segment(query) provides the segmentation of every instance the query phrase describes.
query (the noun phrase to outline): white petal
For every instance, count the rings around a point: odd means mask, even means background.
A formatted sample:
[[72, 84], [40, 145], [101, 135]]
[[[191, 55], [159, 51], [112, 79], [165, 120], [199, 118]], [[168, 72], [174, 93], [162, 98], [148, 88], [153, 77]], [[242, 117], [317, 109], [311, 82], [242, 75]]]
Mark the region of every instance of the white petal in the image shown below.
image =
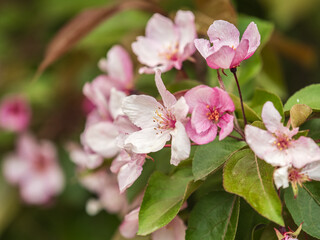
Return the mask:
[[177, 216], [169, 223], [169, 224], [156, 231], [153, 233], [152, 234], [152, 240], [185, 240], [185, 235], [186, 227], [183, 221]]
[[165, 107], [169, 108], [170, 107], [176, 103], [177, 101], [173, 94], [170, 93], [166, 88], [161, 78], [161, 71], [158, 69], [156, 69], [155, 72], [155, 82], [158, 90], [161, 96]]
[[302, 173], [306, 174], [309, 178], [317, 181], [320, 181], [320, 159], [319, 161], [311, 163], [304, 167], [301, 172]]
[[120, 193], [122, 193], [133, 184], [136, 180], [141, 174], [142, 170], [143, 170], [142, 165], [138, 164], [137, 163], [136, 161], [132, 161], [122, 166], [118, 174], [118, 178]]
[[280, 114], [274, 106], [272, 102], [269, 101], [265, 103], [262, 110], [261, 116], [266, 127], [271, 133], [276, 133], [274, 132], [278, 131], [282, 132], [283, 126], [284, 125], [280, 122], [282, 118]]
[[131, 144], [132, 146], [132, 151], [136, 153], [145, 153], [156, 152], [162, 149], [167, 141], [170, 140], [170, 133], [169, 131], [165, 131], [161, 133], [159, 130], [155, 130], [154, 128], [147, 128], [133, 133], [129, 135], [127, 139], [125, 140], [125, 144]]
[[28, 161], [21, 159], [17, 156], [12, 154], [5, 157], [3, 161], [3, 173], [5, 177], [7, 180], [8, 181], [13, 184], [18, 184], [24, 177], [26, 173], [30, 170], [28, 165]]
[[154, 117], [156, 113], [155, 112], [159, 108], [163, 108], [163, 107], [160, 103], [156, 101], [156, 99], [150, 96], [144, 95], [133, 95], [126, 97], [123, 101], [122, 110], [136, 126], [143, 128], [145, 128], [154, 127], [158, 125], [153, 121], [153, 117]]
[[205, 39], [195, 39], [194, 42], [196, 48], [202, 56], [202, 57], [206, 59], [207, 57], [211, 55], [215, 52], [213, 47], [211, 47], [211, 44], [209, 40]]
[[92, 125], [87, 129], [86, 130], [84, 135], [85, 141], [90, 148], [95, 152], [107, 158], [109, 158], [113, 157], [117, 154], [119, 150], [116, 139], [119, 133], [116, 127], [110, 122], [100, 122], [100, 123]]
[[170, 110], [175, 117], [177, 121], [185, 122], [187, 120], [186, 117], [188, 113], [189, 109], [189, 107], [184, 97], [180, 97], [178, 101], [172, 106]]
[[139, 215], [140, 207], [133, 210], [125, 216], [124, 220], [121, 224], [119, 228], [119, 230], [122, 236], [123, 236], [126, 238], [131, 238], [135, 237], [138, 230], [138, 224], [139, 226], [138, 219]]
[[177, 121], [175, 125], [175, 129], [171, 132], [172, 137], [171, 154], [171, 158], [170, 163], [176, 166], [180, 163], [180, 161], [187, 159], [189, 157], [190, 153], [191, 146], [189, 138], [187, 134], [184, 126], [181, 122]]
[[277, 189], [281, 188], [279, 187], [287, 188], [289, 186], [288, 173], [288, 166], [284, 166], [286, 167], [283, 167], [276, 169], [273, 176], [275, 185], [276, 185]]
[[126, 95], [124, 92], [116, 90], [115, 88], [112, 88], [111, 91], [109, 103], [109, 110], [113, 119], [116, 119], [119, 115], [123, 115], [122, 107], [122, 103]]

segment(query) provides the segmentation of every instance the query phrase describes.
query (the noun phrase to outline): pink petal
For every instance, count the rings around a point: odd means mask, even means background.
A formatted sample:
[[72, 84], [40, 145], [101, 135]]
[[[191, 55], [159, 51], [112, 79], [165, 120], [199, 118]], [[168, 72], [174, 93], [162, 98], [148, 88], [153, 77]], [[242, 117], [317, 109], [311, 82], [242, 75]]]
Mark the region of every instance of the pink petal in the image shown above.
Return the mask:
[[138, 222], [140, 207], [133, 210], [128, 214], [125, 216], [124, 220], [121, 224], [119, 228], [121, 235], [125, 237], [126, 238], [131, 238], [135, 237], [137, 232], [138, 232], [139, 223]]
[[207, 106], [207, 105], [211, 106], [215, 106], [216, 104], [216, 97], [214, 96], [214, 92], [213, 88], [204, 85], [200, 85], [198, 86], [193, 88], [187, 92], [184, 96], [188, 105], [189, 105], [189, 112], [193, 112], [194, 108], [198, 106], [198, 105], [202, 105]]
[[250, 125], [246, 125], [245, 129], [245, 133], [246, 141], [250, 147], [258, 157], [264, 160], [268, 163], [274, 166], [278, 166], [282, 167], [290, 164], [289, 160], [285, 151], [282, 151], [278, 149], [274, 143], [277, 139], [269, 132]]
[[186, 159], [189, 157], [191, 148], [190, 141], [184, 126], [180, 121], [176, 122], [175, 128], [171, 133], [172, 139], [171, 152], [171, 156], [170, 163], [173, 165], [177, 166], [180, 162], [181, 161]]
[[208, 119], [207, 113], [209, 112], [208, 108], [206, 106], [202, 105], [198, 105], [195, 109], [194, 107], [193, 113], [192, 111], [191, 122], [192, 128], [199, 134], [206, 131], [213, 125], [214, 125], [212, 121]]
[[185, 238], [185, 234], [186, 228], [187, 228], [182, 220], [177, 216], [169, 223], [169, 224], [162, 228], [152, 233], [152, 239], [155, 240], [184, 240]]
[[84, 135], [85, 141], [90, 148], [95, 152], [99, 154], [104, 157], [109, 158], [113, 157], [119, 152], [119, 148], [116, 143], [117, 143], [116, 139], [119, 134], [118, 130], [117, 130], [111, 122], [101, 122], [91, 126], [87, 129], [86, 130]]
[[148, 22], [146, 28], [146, 37], [147, 37], [158, 42], [162, 45], [171, 44], [169, 43], [177, 42], [178, 38], [173, 22], [168, 18], [156, 13], [151, 18]]
[[25, 160], [19, 158], [19, 156], [13, 155], [12, 154], [7, 156], [6, 156], [3, 161], [3, 172], [4, 176], [7, 180], [9, 182], [13, 184], [17, 184], [21, 181], [22, 181], [24, 177], [29, 170], [30, 169], [28, 165]]
[[282, 117], [281, 116], [279, 112], [277, 111], [272, 102], [268, 101], [264, 104], [261, 115], [263, 122], [268, 130], [269, 132], [274, 133], [279, 132], [283, 132], [283, 128], [284, 128], [281, 122]]
[[133, 82], [133, 66], [129, 55], [125, 49], [118, 45], [116, 45], [110, 49], [107, 54], [107, 60], [106, 64], [108, 75], [113, 79], [117, 81], [122, 85], [124, 89], [128, 89], [132, 88]]
[[143, 128], [156, 127], [157, 125], [154, 121], [153, 123], [153, 118], [156, 114], [155, 111], [159, 108], [163, 108], [163, 107], [160, 103], [156, 101], [156, 99], [150, 96], [144, 95], [132, 95], [127, 97], [123, 100], [122, 109], [123, 111], [136, 126]]
[[233, 102], [228, 93], [225, 91], [217, 87], [215, 87], [214, 86], [213, 91], [214, 100], [211, 101], [211, 106], [217, 107], [216, 108], [220, 111], [218, 112], [223, 113], [227, 111], [232, 112], [236, 111], [235, 110], [235, 107]]
[[125, 144], [131, 144], [132, 148], [132, 151], [136, 153], [145, 153], [156, 152], [162, 149], [166, 143], [166, 142], [170, 140], [170, 135], [168, 130], [161, 133], [160, 132], [159, 130], [155, 130], [152, 126], [152, 128], [147, 128], [133, 133], [129, 135], [127, 139], [125, 140]]
[[118, 181], [119, 185], [120, 193], [122, 193], [134, 183], [139, 176], [140, 176], [143, 169], [142, 166], [144, 162], [141, 164], [133, 159], [132, 161], [122, 166], [118, 174]]
[[236, 49], [235, 55], [233, 60], [231, 64], [231, 69], [232, 67], [236, 67], [243, 61], [247, 55], [249, 47], [249, 43], [248, 40], [244, 39], [246, 40], [242, 40]]
[[249, 46], [247, 54], [244, 59], [251, 57], [256, 50], [260, 44], [260, 38], [261, 38], [256, 24], [253, 22], [251, 22], [243, 34], [241, 41], [248, 40], [249, 44]]
[[138, 37], [136, 42], [132, 43], [132, 48], [133, 52], [138, 56], [139, 63], [140, 62], [150, 67], [155, 67], [160, 64], [164, 64], [168, 62], [164, 60], [164, 59], [160, 57], [159, 53], [162, 49], [162, 47], [159, 43], [154, 40], [144, 37], [139, 36], [141, 37]]
[[123, 101], [126, 96], [126, 95], [124, 92], [116, 90], [117, 89], [113, 88], [112, 87], [109, 102], [109, 110], [111, 115], [113, 119], [116, 119], [118, 116], [123, 115], [122, 106]]
[[124, 150], [122, 150], [118, 155], [112, 162], [111, 166], [110, 167], [110, 171], [113, 173], [117, 173], [119, 172], [121, 167], [126, 164], [130, 162], [131, 160], [131, 158], [129, 154]]
[[218, 21], [214, 21], [212, 25], [210, 25], [210, 26], [207, 33], [210, 39], [210, 40], [214, 45], [214, 47], [215, 51], [219, 50], [222, 46], [226, 46], [237, 48], [239, 43], [239, 38], [240, 34], [237, 28], [232, 24], [226, 21], [222, 20], [216, 20]]
[[18, 141], [17, 152], [18, 150], [18, 155], [24, 157], [22, 158], [26, 161], [32, 162], [35, 156], [37, 156], [38, 153], [40, 148], [33, 135], [32, 135], [28, 133], [23, 133], [25, 134], [20, 135]]
[[289, 185], [288, 170], [288, 166], [284, 166], [286, 167], [283, 167], [276, 169], [273, 176], [275, 185], [276, 185], [277, 189], [281, 188], [279, 187], [287, 188]]
[[209, 56], [215, 52], [214, 48], [212, 47], [211, 46], [211, 42], [210, 44], [209, 40], [203, 39], [195, 39], [194, 42], [194, 44], [196, 48], [202, 56], [202, 57], [206, 59]]
[[127, 203], [125, 195], [121, 194], [115, 181], [111, 184], [109, 184], [105, 185], [102, 193], [100, 193], [99, 198], [101, 204], [108, 212], [113, 213], [117, 213], [124, 209], [126, 207]]
[[37, 176], [33, 176], [35, 177], [25, 178], [23, 182], [21, 182], [20, 189], [20, 193], [22, 198], [26, 203], [33, 204], [44, 204], [50, 200], [51, 194], [47, 191], [47, 187], [43, 183], [41, 178]]
[[206, 131], [199, 134], [193, 129], [190, 122], [189, 121], [186, 125], [186, 130], [188, 135], [192, 141], [200, 145], [209, 143], [210, 142], [214, 140], [217, 134], [217, 126], [214, 124]]
[[186, 58], [194, 53], [195, 49], [193, 42], [196, 37], [196, 36], [195, 19], [194, 14], [190, 11], [185, 11], [179, 10], [176, 15], [175, 20], [175, 22], [176, 28], [179, 34], [179, 52], [184, 52], [185, 48], [188, 44], [192, 43], [192, 44], [187, 55], [183, 57]]
[[307, 137], [302, 136], [297, 140], [293, 140], [287, 151], [293, 166], [297, 168], [301, 168], [313, 162], [320, 160], [320, 148], [312, 139]]
[[220, 142], [222, 140], [230, 134], [233, 130], [233, 126], [234, 126], [233, 122], [234, 116], [226, 113], [220, 118], [218, 124], [217, 124], [220, 129], [221, 129], [219, 133], [219, 138]]
[[235, 54], [235, 50], [232, 48], [228, 46], [222, 46], [219, 50], [207, 57], [206, 61], [210, 68], [217, 69], [221, 68], [224, 69], [228, 69], [232, 67], [231, 64], [234, 58]]
[[170, 93], [166, 88], [161, 78], [161, 72], [158, 68], [155, 72], [155, 82], [158, 90], [161, 96], [165, 107], [169, 108], [170, 107], [176, 103], [177, 101], [173, 94]]

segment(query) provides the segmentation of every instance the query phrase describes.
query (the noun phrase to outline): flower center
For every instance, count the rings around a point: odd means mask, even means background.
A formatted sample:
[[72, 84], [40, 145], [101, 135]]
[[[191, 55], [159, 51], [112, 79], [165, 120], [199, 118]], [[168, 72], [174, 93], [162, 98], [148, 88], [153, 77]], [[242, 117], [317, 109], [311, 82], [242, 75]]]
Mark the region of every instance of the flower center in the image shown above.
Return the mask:
[[172, 45], [170, 44], [167, 48], [166, 46], [166, 50], [163, 52], [159, 53], [159, 56], [163, 57], [168, 60], [175, 61], [177, 61], [179, 57], [179, 43], [176, 43]]
[[215, 123], [219, 121], [220, 115], [220, 113], [215, 109], [210, 109], [210, 106], [209, 105], [205, 106], [207, 107], [209, 111], [206, 114], [208, 119], [215, 122]]
[[288, 149], [288, 147], [289, 147], [291, 143], [291, 139], [289, 138], [285, 135], [279, 135], [278, 137], [277, 135], [277, 139], [278, 140], [274, 141], [274, 143], [277, 147], [278, 149], [282, 151], [283, 150]]
[[47, 162], [45, 157], [41, 154], [40, 153], [37, 157], [36, 161], [34, 163], [34, 167], [37, 171], [41, 172], [44, 171], [47, 167]]
[[[155, 110], [155, 115], [153, 118], [153, 122], [155, 122], [157, 123], [157, 127], [154, 128], [155, 130], [160, 131], [160, 132], [162, 135], [162, 131], [165, 130], [174, 129], [175, 127], [176, 119], [174, 115], [168, 110], [160, 107], [157, 107], [159, 108]], [[157, 133], [158, 135], [158, 132]]]

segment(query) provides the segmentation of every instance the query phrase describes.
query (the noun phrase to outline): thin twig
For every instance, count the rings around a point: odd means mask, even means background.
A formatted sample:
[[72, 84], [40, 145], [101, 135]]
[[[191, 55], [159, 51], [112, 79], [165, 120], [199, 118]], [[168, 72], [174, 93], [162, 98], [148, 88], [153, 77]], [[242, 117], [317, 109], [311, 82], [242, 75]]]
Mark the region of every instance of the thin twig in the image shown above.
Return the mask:
[[248, 124], [247, 123], [247, 122], [244, 109], [243, 101], [240, 87], [236, 73], [237, 68], [231, 68], [230, 70], [233, 74], [236, 82], [239, 94], [241, 106], [243, 117], [244, 121], [244, 125]]
[[240, 138], [232, 135], [228, 135], [228, 137], [235, 139], [239, 141], [246, 141], [242, 138]]

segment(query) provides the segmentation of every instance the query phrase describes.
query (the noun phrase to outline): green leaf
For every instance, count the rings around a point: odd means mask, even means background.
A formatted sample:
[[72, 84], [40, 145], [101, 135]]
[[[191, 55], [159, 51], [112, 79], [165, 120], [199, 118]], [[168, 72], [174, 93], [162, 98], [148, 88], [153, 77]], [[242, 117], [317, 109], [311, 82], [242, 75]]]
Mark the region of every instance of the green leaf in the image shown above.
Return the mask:
[[174, 93], [183, 90], [187, 90], [197, 86], [201, 84], [201, 83], [195, 80], [187, 79], [188, 80], [184, 80], [170, 84], [167, 87], [168, 90], [172, 93]]
[[255, 92], [252, 100], [250, 106], [258, 115], [261, 115], [262, 109], [264, 105], [267, 101], [271, 101], [282, 117], [284, 119], [283, 105], [281, 100], [280, 97], [268, 91], [261, 89], [257, 89]]
[[191, 168], [181, 168], [171, 176], [167, 176], [159, 172], [154, 172], [149, 181], [143, 200], [139, 214], [139, 228], [138, 235], [146, 235], [168, 224], [178, 213], [183, 203], [188, 197], [198, 186], [199, 182], [194, 183]]
[[313, 109], [313, 110], [320, 111], [320, 84], [312, 84], [298, 91], [290, 97], [284, 106], [284, 111], [289, 111], [293, 105], [298, 104], [303, 104], [307, 105]]
[[309, 184], [304, 184], [304, 188], [300, 188], [297, 196], [295, 199], [291, 188], [285, 189], [284, 199], [287, 207], [295, 223], [299, 226], [303, 221], [302, 229], [310, 235], [317, 238], [320, 238], [320, 230], [319, 226], [320, 226], [319, 218], [320, 214], [319, 195], [319, 181], [316, 185], [312, 185], [315, 183]]
[[292, 127], [296, 128], [303, 124], [311, 114], [312, 113], [312, 109], [308, 106], [304, 104], [295, 104], [290, 110], [290, 116]]
[[188, 228], [186, 232], [186, 240], [196, 240], [200, 239], [213, 240], [233, 240], [235, 237], [238, 221], [240, 204], [238, 196], [223, 192], [213, 192], [208, 195], [200, 200], [196, 205], [192, 211], [189, 220]]
[[[252, 122], [259, 120], [261, 121], [261, 119], [257, 113], [245, 103], [244, 104], [244, 110], [246, 115], [247, 121]], [[242, 118], [242, 114], [240, 101], [239, 97], [238, 97], [233, 94], [229, 92], [229, 96], [230, 96], [235, 106], [235, 111], [238, 117], [241, 118]]]
[[192, 171], [196, 181], [205, 177], [209, 174], [214, 171], [225, 162], [230, 154], [235, 151], [246, 145], [246, 143], [242, 141], [238, 141], [231, 138], [227, 138], [221, 141], [219, 141], [217, 137], [214, 141], [209, 143], [205, 145], [198, 146], [196, 150], [192, 165]]
[[240, 86], [242, 86], [246, 83], [251, 79], [258, 75], [262, 68], [262, 61], [259, 53], [257, 53], [253, 55], [253, 56], [246, 60], [242, 62], [240, 66], [237, 70], [238, 78]]
[[272, 221], [283, 226], [284, 224], [281, 214], [282, 209], [280, 200], [275, 190], [273, 183], [273, 167], [262, 160], [258, 159], [250, 149], [244, 149], [233, 154], [227, 161], [224, 168], [223, 181], [225, 190], [243, 197], [257, 212]]

